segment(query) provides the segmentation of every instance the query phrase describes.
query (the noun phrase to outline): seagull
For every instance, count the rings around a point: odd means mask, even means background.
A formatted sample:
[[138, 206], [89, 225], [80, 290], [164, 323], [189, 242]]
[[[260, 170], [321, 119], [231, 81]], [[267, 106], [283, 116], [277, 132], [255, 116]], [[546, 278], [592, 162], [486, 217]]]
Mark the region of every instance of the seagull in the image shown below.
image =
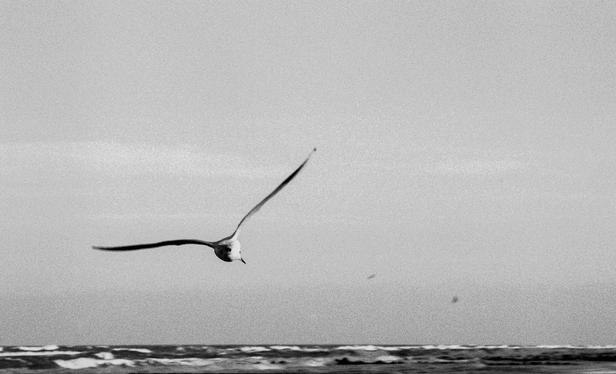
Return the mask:
[[366, 278], [368, 279], [372, 279], [376, 277], [376, 274], [371, 274]]
[[248, 212], [240, 221], [235, 230], [232, 234], [222, 239], [213, 242], [194, 239], [180, 239], [151, 243], [109, 247], [95, 246], [91, 248], [106, 251], [128, 251], [145, 249], [173, 245], [177, 246], [190, 244], [203, 245], [213, 248], [216, 256], [223, 261], [230, 262], [238, 260], [246, 264], [241, 254], [241, 245], [238, 237], [241, 226], [265, 204], [269, 200], [274, 196], [296, 177], [309, 160], [313, 153], [317, 151], [315, 147], [298, 168], [294, 171], [268, 195]]

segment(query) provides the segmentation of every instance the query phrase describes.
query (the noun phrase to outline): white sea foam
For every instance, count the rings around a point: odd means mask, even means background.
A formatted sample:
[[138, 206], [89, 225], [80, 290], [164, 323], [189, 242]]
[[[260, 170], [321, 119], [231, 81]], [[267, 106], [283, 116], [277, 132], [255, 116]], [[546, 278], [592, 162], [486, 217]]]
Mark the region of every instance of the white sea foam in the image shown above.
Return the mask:
[[315, 367], [320, 367], [325, 366], [332, 361], [330, 360], [332, 359], [322, 358], [312, 358], [304, 361], [300, 361], [300, 365], [302, 366]]
[[381, 355], [383, 356], [379, 356], [373, 361], [380, 361], [386, 363], [390, 363], [399, 362], [403, 360], [402, 358], [398, 356], [388, 355]]
[[240, 348], [240, 352], [241, 351], [245, 353], [263, 352], [270, 351], [270, 349], [262, 346], [245, 346]]
[[407, 349], [411, 349], [414, 347], [412, 346], [378, 346], [379, 350], [390, 351], [398, 351]]
[[471, 346], [471, 348], [480, 349], [519, 349], [523, 348], [521, 346], [505, 345], [479, 345], [475, 346]]
[[279, 351], [290, 350], [290, 351], [307, 352], [326, 352], [327, 350], [322, 348], [310, 347], [289, 346], [277, 345], [273, 345], [275, 346], [270, 346], [271, 349]]
[[145, 348], [114, 348], [111, 350], [116, 351], [131, 351], [140, 353], [149, 354], [153, 352], [149, 349]]
[[421, 346], [422, 349], [433, 350], [467, 350], [472, 349], [474, 348], [470, 346], [458, 345], [447, 345], [441, 344], [439, 345], [425, 345]]
[[281, 365], [268, 363], [266, 362], [260, 362], [258, 363], [249, 365], [250, 369], [255, 369], [260, 371], [263, 370], [277, 370], [284, 369], [285, 367]]
[[101, 359], [106, 360], [111, 360], [115, 358], [113, 354], [110, 352], [98, 352], [100, 353], [96, 353], [95, 356]]
[[287, 350], [300, 351], [303, 349], [298, 346], [291, 346], [277, 345], [273, 345], [269, 348], [276, 350]]
[[173, 366], [177, 365], [182, 366], [208, 366], [218, 364], [226, 360], [219, 358], [204, 359], [198, 358], [179, 358], [175, 359], [157, 358], [150, 358], [145, 360], [146, 362], [150, 363], [154, 363], [169, 366]]
[[26, 351], [50, 351], [57, 350], [59, 347], [56, 345], [46, 345], [44, 346], [22, 346], [18, 347], [19, 350]]
[[377, 346], [371, 345], [349, 345], [345, 346], [340, 346], [334, 349], [339, 350], [358, 350], [371, 351], [375, 351], [379, 349]]
[[[387, 346], [365, 345], [348, 345], [346, 346], [340, 346], [334, 349], [340, 350], [344, 350], [367, 351], [375, 351], [379, 350], [386, 351], [398, 351], [406, 349], [420, 349], [424, 346]], [[437, 347], [435, 346], [429, 346], [432, 347]]]
[[133, 361], [124, 359], [98, 359], [82, 357], [70, 360], [53, 360], [57, 365], [63, 368], [72, 369], [77, 369], [92, 368], [100, 366], [108, 365], [113, 366], [127, 366], [132, 367], [136, 364]]
[[82, 352], [72, 351], [28, 351], [24, 352], [4, 352], [0, 353], [0, 357], [9, 357], [30, 356], [42, 356], [65, 355], [74, 355], [79, 354]]
[[536, 348], [549, 349], [560, 349], [558, 348], [572, 349], [576, 348], [575, 346], [571, 345], [537, 345]]
[[81, 369], [95, 367], [99, 366], [99, 360], [90, 358], [79, 358], [72, 360], [53, 360], [58, 366], [69, 369]]

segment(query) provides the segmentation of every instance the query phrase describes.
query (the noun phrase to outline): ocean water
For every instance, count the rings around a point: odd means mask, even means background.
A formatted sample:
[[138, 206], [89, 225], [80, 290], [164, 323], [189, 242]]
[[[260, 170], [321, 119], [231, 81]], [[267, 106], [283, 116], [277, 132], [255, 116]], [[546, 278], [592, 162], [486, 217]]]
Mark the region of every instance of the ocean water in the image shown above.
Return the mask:
[[433, 345], [237, 345], [230, 346], [202, 345], [76, 346], [0, 346], [0, 373], [256, 373], [437, 373], [571, 373], [616, 374], [616, 346], [525, 346]]

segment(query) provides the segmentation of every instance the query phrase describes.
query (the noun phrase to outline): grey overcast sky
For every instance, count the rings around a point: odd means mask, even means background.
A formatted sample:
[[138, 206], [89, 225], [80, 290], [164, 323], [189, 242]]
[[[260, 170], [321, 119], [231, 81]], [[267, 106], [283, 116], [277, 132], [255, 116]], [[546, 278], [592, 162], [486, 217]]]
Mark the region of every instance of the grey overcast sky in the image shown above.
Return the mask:
[[[616, 99], [616, 1], [60, 1], [28, 2], [3, 0], [0, 11], [0, 344], [255, 343], [414, 343], [607, 344], [616, 342]], [[229, 234], [242, 216], [291, 172], [315, 145], [319, 150], [300, 175], [248, 222], [241, 235], [247, 264], [220, 262], [207, 247], [167, 247], [121, 254], [93, 251], [90, 245], [116, 245], [181, 238], [216, 240]]]

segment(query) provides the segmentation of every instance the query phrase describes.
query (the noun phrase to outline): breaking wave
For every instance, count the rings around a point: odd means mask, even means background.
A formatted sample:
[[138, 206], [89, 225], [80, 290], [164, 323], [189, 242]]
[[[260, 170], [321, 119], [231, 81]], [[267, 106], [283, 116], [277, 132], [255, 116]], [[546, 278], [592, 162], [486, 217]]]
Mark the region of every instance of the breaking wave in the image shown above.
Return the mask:
[[256, 345], [222, 346], [186, 345], [136, 346], [12, 346], [0, 347], [0, 373], [9, 372], [35, 370], [39, 373], [57, 370], [82, 370], [123, 368], [136, 372], [198, 370], [202, 372], [251, 372], [264, 370], [277, 371], [309, 372], [317, 367], [319, 372], [327, 373], [329, 367], [338, 372], [347, 365], [396, 365], [396, 371], [422, 370], [422, 365], [428, 368], [443, 364], [455, 364], [461, 371], [482, 368], [528, 365], [567, 365], [583, 363], [616, 363], [616, 346], [581, 346], [559, 345], [522, 346], [494, 345], [363, 345]]

